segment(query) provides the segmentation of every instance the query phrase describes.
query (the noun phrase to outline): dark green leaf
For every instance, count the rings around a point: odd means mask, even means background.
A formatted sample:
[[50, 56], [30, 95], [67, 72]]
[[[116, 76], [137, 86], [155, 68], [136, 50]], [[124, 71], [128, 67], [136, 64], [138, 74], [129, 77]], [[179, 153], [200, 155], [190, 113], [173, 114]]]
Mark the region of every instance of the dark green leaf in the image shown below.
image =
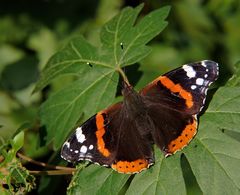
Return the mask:
[[19, 132], [13, 139], [12, 146], [12, 147], [15, 152], [15, 153], [23, 147], [24, 141], [24, 131]]
[[[72, 128], [80, 118], [84, 114], [83, 119], [85, 120], [98, 110], [102, 109], [106, 106], [113, 101], [114, 95], [116, 90], [115, 85], [111, 80], [117, 80], [117, 74], [109, 70], [103, 75], [99, 76], [99, 74], [95, 72], [91, 72], [83, 76], [80, 81], [76, 81], [51, 97], [41, 106], [40, 112], [40, 116], [44, 125], [45, 123], [48, 130], [47, 138], [46, 140], [48, 143], [54, 139], [54, 148], [57, 149], [62, 145], [63, 141], [69, 133], [68, 130]], [[58, 133], [56, 135], [56, 129]], [[108, 77], [105, 76], [108, 75]]]
[[205, 116], [207, 120], [213, 123], [214, 123], [215, 127], [219, 129], [220, 130], [226, 130], [233, 131], [239, 133], [240, 133], [239, 123], [240, 119], [240, 88], [238, 87], [223, 87], [225, 88], [220, 88], [214, 96], [214, 97], [209, 107], [204, 116]]
[[[87, 66], [85, 65], [88, 63], [100, 66], [101, 67], [108, 67], [115, 70], [124, 65], [137, 62], [148, 54], [149, 50], [145, 45], [148, 42], [161, 32], [167, 24], [164, 20], [167, 16], [169, 11], [169, 7], [159, 9], [151, 13], [137, 23], [136, 26], [133, 26], [138, 15], [143, 6], [141, 5], [136, 8], [126, 8], [106, 24], [101, 32], [101, 36], [102, 46], [100, 50], [89, 44], [84, 38], [80, 37], [73, 39], [64, 49], [57, 53], [50, 59], [42, 73], [42, 75], [36, 86], [35, 91], [37, 91], [41, 89], [52, 81], [52, 79], [65, 74], [71, 74], [79, 76], [83, 73]], [[123, 43], [123, 50], [122, 50], [119, 43]]]
[[13, 135], [13, 138], [18, 134], [23, 131], [31, 127], [31, 126], [30, 122], [26, 122], [21, 125], [20, 126], [15, 132]]
[[144, 171], [141, 173], [136, 175], [131, 183], [130, 187], [128, 189], [126, 194], [130, 195], [133, 194], [186, 194], [185, 184], [184, 181], [180, 164], [180, 155], [179, 153], [173, 156], [168, 158], [164, 158], [162, 154], [158, 148], [155, 148], [156, 150], [155, 154], [156, 164], [153, 166], [148, 170]]
[[35, 90], [36, 91], [40, 90], [48, 84], [55, 78], [61, 75], [68, 74], [76, 75], [77, 76], [81, 76], [86, 73], [89, 69], [89, 67], [86, 63], [99, 64], [100, 66], [104, 66], [104, 63], [99, 62], [97, 58], [97, 52], [96, 48], [91, 45], [81, 36], [78, 37], [73, 39], [72, 39], [68, 45], [59, 52], [58, 52], [54, 55], [52, 57], [47, 64], [41, 75], [40, 79], [37, 84]]
[[121, 190], [123, 186], [127, 181], [129, 177], [129, 175], [121, 174], [119, 174], [114, 171], [113, 170], [104, 168], [97, 165], [90, 165], [90, 166], [86, 168], [75, 173], [74, 177], [68, 189], [68, 193], [69, 195], [74, 194], [84, 194], [88, 195], [89, 194], [118, 194]]
[[[143, 6], [141, 5], [136, 8], [126, 8], [106, 24], [101, 32], [102, 48], [99, 50], [92, 46], [82, 37], [75, 38], [62, 50], [54, 55], [50, 60], [45, 68], [39, 81], [34, 91], [40, 90], [55, 78], [62, 75], [71, 74], [77, 76], [77, 81], [66, 87], [48, 99], [41, 107], [40, 116], [42, 120], [42, 124], [46, 126], [48, 132], [46, 139], [48, 143], [54, 139], [54, 149], [58, 149], [62, 144], [68, 134], [70, 129], [74, 126], [80, 117], [84, 114], [83, 119], [86, 119], [99, 110], [104, 108], [112, 103], [114, 98], [118, 81], [118, 77], [116, 74], [120, 67], [128, 64], [137, 62], [147, 54], [149, 49], [145, 46], [148, 42], [163, 30], [167, 23], [164, 20], [168, 14], [169, 8], [167, 7], [154, 11], [142, 19], [134, 26], [137, 17]], [[123, 44], [123, 50], [120, 45], [121, 41]], [[56, 129], [59, 133], [56, 135]], [[87, 65], [94, 66], [91, 68]]]
[[9, 169], [10, 175], [9, 175], [11, 183], [8, 184], [9, 186], [12, 185], [12, 190], [16, 191], [14, 192], [17, 193], [28, 192], [32, 190], [35, 186], [35, 178], [31, 175], [29, 175], [29, 172], [25, 169], [27, 168], [22, 167], [20, 163], [19, 162], [18, 166], [11, 166]]
[[201, 189], [204, 194], [240, 194], [240, 179], [239, 175], [240, 169], [240, 142], [230, 137], [221, 130], [235, 131], [239, 133], [240, 109], [240, 88], [236, 87], [223, 87], [217, 91], [208, 109], [205, 114], [201, 119], [201, 121], [198, 134], [194, 141], [186, 149], [185, 154], [189, 162], [198, 183]]
[[235, 66], [235, 74], [231, 77], [227, 83], [227, 86], [240, 86], [240, 61], [236, 63]]
[[0, 80], [2, 86], [7, 90], [13, 91], [20, 90], [28, 86], [32, 83], [36, 81], [38, 77], [38, 66], [37, 68], [38, 63], [37, 59], [34, 57], [26, 57], [10, 65], [6, 66], [2, 72]]
[[[137, 16], [142, 8], [142, 4], [135, 9], [127, 8], [124, 10], [105, 25], [104, 26], [101, 32], [101, 39], [103, 44], [103, 48], [108, 50], [115, 66], [122, 66], [132, 64], [137, 62], [144, 58], [150, 52], [150, 48], [146, 46], [146, 42], [147, 43], [157, 35], [166, 27], [167, 23], [164, 19], [166, 18], [169, 12], [170, 7], [165, 7], [152, 12], [146, 16], [141, 20], [133, 27], [135, 21]], [[123, 50], [120, 46], [121, 42], [123, 45]]]

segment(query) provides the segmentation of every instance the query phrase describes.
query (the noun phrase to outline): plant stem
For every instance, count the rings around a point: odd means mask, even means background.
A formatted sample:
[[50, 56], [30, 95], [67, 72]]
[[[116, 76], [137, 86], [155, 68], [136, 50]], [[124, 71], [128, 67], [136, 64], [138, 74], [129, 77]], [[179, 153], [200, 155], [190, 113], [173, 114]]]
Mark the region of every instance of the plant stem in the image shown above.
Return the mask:
[[54, 170], [42, 171], [38, 171], [28, 170], [30, 174], [37, 175], [72, 175], [74, 171], [66, 170]]
[[120, 67], [118, 68], [117, 69], [117, 70], [120, 74], [122, 77], [124, 81], [125, 83], [126, 81], [126, 84], [130, 86], [130, 84], [127, 77], [122, 69]]
[[44, 167], [52, 169], [67, 171], [72, 172], [77, 171], [75, 170], [77, 169], [68, 167], [60, 166], [50, 165], [43, 162], [40, 162], [32, 159], [20, 153], [17, 153], [17, 156], [22, 159], [27, 161], [28, 162]]

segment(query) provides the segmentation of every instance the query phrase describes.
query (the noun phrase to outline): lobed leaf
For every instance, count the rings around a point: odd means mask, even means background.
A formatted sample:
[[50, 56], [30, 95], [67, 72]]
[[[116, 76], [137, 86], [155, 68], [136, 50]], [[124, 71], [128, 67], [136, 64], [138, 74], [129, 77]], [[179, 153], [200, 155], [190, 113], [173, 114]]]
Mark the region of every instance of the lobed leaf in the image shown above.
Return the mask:
[[97, 165], [90, 165], [90, 166], [84, 169], [77, 172], [74, 176], [68, 189], [68, 193], [69, 195], [80, 194], [111, 194], [118, 194], [121, 190], [123, 186], [127, 181], [129, 177], [129, 175], [119, 174], [114, 171], [113, 170], [100, 167]]
[[227, 86], [239, 86], [240, 84], [240, 61], [239, 61], [235, 64], [234, 69], [235, 67], [235, 74], [231, 77], [227, 83]]
[[[201, 190], [205, 194], [239, 194], [240, 190], [240, 178], [239, 174], [240, 170], [240, 142], [229, 136], [229, 135], [222, 131], [222, 128], [226, 129], [230, 131], [235, 131], [239, 133], [240, 109], [240, 87], [221, 87], [216, 93], [207, 111], [200, 119], [200, 124], [197, 136], [194, 139], [189, 145], [182, 150], [189, 162], [191, 168]], [[135, 176], [127, 189], [126, 194], [186, 194], [185, 186], [180, 165], [180, 161], [181, 151], [168, 158], [164, 158], [157, 147], [155, 150], [155, 155], [156, 163], [149, 169]], [[92, 177], [97, 179], [99, 174], [96, 172], [88, 175], [88, 167], [82, 171], [86, 171], [84, 177]], [[81, 191], [84, 191], [89, 188], [89, 185], [81, 180]], [[111, 170], [98, 167], [102, 170], [101, 174], [110, 174]], [[123, 174], [118, 174], [120, 180]], [[96, 186], [92, 186], [93, 190]], [[95, 194], [99, 193], [97, 190]]]
[[179, 153], [173, 156], [168, 158], [164, 158], [159, 149], [155, 147], [155, 156], [156, 162], [154, 166], [153, 166], [148, 170], [136, 175], [131, 183], [131, 184], [126, 193], [127, 195], [136, 194], [186, 194], [185, 184], [184, 181], [181, 169], [180, 162], [180, 155]]
[[[57, 150], [62, 144], [69, 132], [74, 126], [80, 117], [85, 120], [96, 112], [110, 105], [113, 101], [116, 91], [119, 76], [115, 73], [118, 72], [120, 67], [134, 63], [140, 60], [147, 55], [150, 50], [145, 46], [148, 42], [163, 30], [167, 23], [163, 20], [167, 17], [169, 11], [169, 7], [159, 9], [151, 13], [136, 23], [137, 17], [143, 6], [143, 4], [135, 8], [126, 7], [121, 13], [116, 16], [105, 25], [103, 27], [101, 34], [102, 48], [98, 49], [90, 44], [82, 37], [78, 37], [74, 39], [64, 48], [50, 59], [42, 73], [42, 75], [36, 86], [35, 91], [40, 90], [47, 85], [54, 79], [60, 76], [70, 74], [76, 76], [77, 80], [50, 97], [41, 107], [40, 114], [42, 124], [46, 126], [47, 134], [46, 139], [47, 143], [53, 141], [53, 147]], [[88, 64], [93, 65], [92, 69], [89, 68]], [[123, 43], [123, 48], [121, 48], [120, 43]]]
[[[117, 80], [117, 74], [110, 70], [103, 75], [97, 78], [97, 74], [94, 72], [84, 75], [81, 79], [81, 81], [78, 80], [71, 84], [52, 96], [41, 106], [40, 111], [40, 116], [42, 120], [42, 123], [46, 125], [48, 132], [46, 139], [47, 143], [48, 143], [54, 139], [54, 149], [58, 149], [62, 145], [63, 141], [70, 132], [66, 130], [70, 130], [83, 115], [82, 119], [85, 120], [97, 111], [106, 107], [113, 100], [116, 88], [115, 89], [115, 84], [110, 80]], [[108, 75], [108, 77], [105, 76]]]
[[185, 154], [189, 162], [193, 172], [200, 187], [204, 194], [240, 194], [240, 178], [239, 174], [240, 170], [239, 163], [240, 165], [240, 142], [229, 136], [221, 130], [224, 129], [231, 131], [240, 132], [239, 128], [240, 114], [240, 87], [221, 87], [214, 96], [209, 108], [201, 119], [198, 135], [190, 146], [186, 148]]

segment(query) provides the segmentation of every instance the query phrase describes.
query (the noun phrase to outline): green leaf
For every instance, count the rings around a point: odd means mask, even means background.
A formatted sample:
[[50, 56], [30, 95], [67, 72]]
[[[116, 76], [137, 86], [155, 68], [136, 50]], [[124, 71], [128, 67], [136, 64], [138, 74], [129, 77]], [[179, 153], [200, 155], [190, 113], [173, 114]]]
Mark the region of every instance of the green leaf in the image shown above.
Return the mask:
[[127, 181], [129, 177], [129, 175], [123, 174], [119, 174], [114, 171], [113, 170], [104, 168], [97, 165], [90, 165], [90, 166], [86, 168], [75, 173], [74, 177], [71, 182], [68, 189], [68, 193], [69, 195], [78, 194], [109, 194], [119, 194], [119, 193], [124, 185]]
[[207, 111], [204, 116], [206, 117], [209, 122], [214, 123], [215, 126], [220, 130], [225, 130], [232, 131], [238, 133], [240, 133], [239, 123], [240, 119], [240, 87], [223, 87], [218, 90], [213, 99]]
[[15, 153], [20, 149], [21, 149], [24, 143], [24, 131], [22, 131], [18, 133], [13, 139], [12, 145], [13, 149], [15, 152]]
[[[83, 73], [87, 66], [85, 65], [88, 63], [94, 64], [101, 67], [106, 67], [116, 70], [116, 67], [121, 67], [124, 65], [137, 62], [143, 58], [148, 54], [149, 50], [145, 45], [165, 28], [167, 24], [167, 22], [163, 20], [167, 17], [170, 7], [166, 7], [156, 10], [145, 17], [134, 26], [133, 26], [136, 22], [136, 18], [143, 6], [141, 5], [135, 8], [127, 7], [120, 13], [103, 26], [100, 37], [101, 38], [102, 46], [100, 50], [90, 44], [82, 37], [78, 37], [72, 40], [66, 47], [56, 54], [50, 59], [42, 73], [40, 80], [38, 82], [34, 91], [37, 91], [41, 89], [51, 82], [54, 78], [67, 74], [71, 74], [79, 76]], [[122, 50], [119, 43], [123, 43], [123, 50]]]
[[[166, 27], [167, 23], [164, 20], [167, 16], [171, 7], [165, 7], [161, 9], [156, 10], [152, 12], [146, 16], [141, 20], [133, 27], [134, 24], [139, 13], [143, 6], [141, 5], [134, 9], [130, 8], [124, 9], [120, 14], [115, 17], [104, 26], [101, 32], [101, 40], [103, 44], [102, 48], [107, 50], [110, 54], [109, 56], [113, 62], [113, 65], [118, 66], [118, 65], [122, 66], [132, 64], [137, 62], [144, 58], [150, 52], [150, 48], [144, 45], [147, 43]], [[123, 50], [119, 47], [122, 42], [123, 44]]]
[[[84, 121], [96, 112], [110, 105], [113, 101], [116, 91], [118, 81], [118, 77], [117, 73], [121, 67], [137, 62], [147, 55], [150, 50], [146, 45], [152, 38], [161, 32], [167, 23], [164, 21], [169, 11], [169, 7], [159, 9], [151, 13], [136, 23], [137, 17], [143, 6], [141, 5], [135, 8], [126, 8], [106, 24], [101, 31], [102, 48], [98, 49], [90, 44], [82, 37], [78, 37], [74, 39], [64, 48], [53, 56], [49, 61], [42, 73], [42, 75], [36, 86], [35, 91], [40, 90], [48, 84], [55, 78], [61, 76], [69, 74], [76, 76], [76, 81], [60, 90], [60, 91], [53, 95], [41, 106], [40, 113], [42, 124], [46, 126], [47, 132], [46, 140], [48, 144], [53, 140], [54, 149], [58, 149], [62, 144], [64, 140], [81, 116]], [[121, 48], [120, 43], [123, 43], [123, 49]], [[94, 65], [91, 69], [88, 64]], [[56, 135], [56, 129], [59, 133]]]
[[[41, 107], [40, 112], [40, 116], [44, 125], [45, 123], [48, 131], [46, 139], [47, 143], [48, 143], [54, 139], [54, 149], [58, 149], [62, 145], [63, 141], [69, 133], [68, 130], [72, 128], [80, 118], [83, 114], [83, 119], [85, 120], [98, 110], [105, 108], [113, 100], [116, 88], [115, 85], [110, 79], [117, 80], [117, 74], [110, 70], [101, 76], [96, 79], [97, 75], [99, 75], [94, 72], [90, 73], [81, 78], [81, 81], [76, 81], [62, 90], [50, 97]], [[56, 128], [58, 133], [56, 135]], [[108, 77], [105, 76], [108, 75]]]
[[80, 36], [71, 40], [67, 46], [57, 53], [51, 57], [42, 73], [40, 78], [36, 85], [34, 92], [35, 92], [41, 89], [51, 82], [54, 78], [67, 74], [71, 74], [73, 75], [80, 76], [84, 75], [89, 68], [86, 63], [97, 64], [97, 62], [100, 66], [104, 66], [105, 65], [100, 62], [98, 62], [97, 57], [97, 52], [96, 48], [91, 45], [81, 36]]
[[234, 67], [235, 69], [235, 74], [231, 77], [227, 83], [227, 86], [240, 86], [240, 61], [236, 63]]
[[154, 166], [153, 166], [148, 170], [136, 175], [131, 183], [131, 184], [126, 193], [127, 195], [136, 194], [186, 194], [185, 184], [184, 181], [180, 164], [180, 153], [168, 158], [165, 158], [158, 148], [155, 148], [155, 156], [156, 162]]
[[16, 193], [30, 192], [35, 186], [35, 178], [31, 175], [29, 173], [27, 169], [23, 167], [22, 166], [20, 163], [14, 163], [16, 164], [12, 164], [8, 169], [10, 174], [9, 173], [8, 180], [8, 185], [10, 186], [10, 190], [15, 193], [18, 194]]
[[32, 125], [28, 122], [24, 122], [24, 123], [20, 125], [20, 126], [15, 132], [13, 135], [13, 139], [17, 139], [15, 138], [14, 137], [16, 136], [21, 133], [21, 132], [30, 128], [31, 126]]
[[223, 87], [218, 90], [205, 114], [201, 119], [198, 135], [186, 150], [185, 154], [203, 194], [240, 194], [240, 178], [239, 174], [240, 170], [240, 142], [236, 140], [223, 131], [221, 130], [224, 129], [240, 133], [239, 125], [240, 117], [240, 87]]
[[5, 67], [2, 72], [0, 79], [1, 84], [6, 90], [13, 91], [20, 90], [28, 86], [32, 83], [36, 81], [38, 77], [38, 66], [37, 68], [38, 60], [34, 57], [26, 57], [16, 62]]
[[[20, 131], [13, 139], [14, 140], [10, 140], [5, 144], [0, 147], [0, 155], [1, 159], [0, 168], [0, 192], [2, 191], [7, 193], [14, 194], [24, 194], [31, 191], [35, 186], [35, 180], [34, 176], [30, 175], [28, 171], [25, 167], [23, 167], [20, 161], [16, 156], [16, 152], [21, 148], [22, 148], [24, 141], [24, 131]], [[1, 185], [5, 184], [6, 189]]]
[[[197, 136], [194, 139], [183, 151], [187, 159], [200, 188], [203, 194], [239, 194], [240, 190], [240, 178], [239, 174], [240, 170], [240, 142], [221, 130], [223, 129], [240, 133], [239, 127], [240, 115], [240, 87], [222, 87], [215, 94], [207, 111], [200, 119], [200, 124]], [[186, 191], [180, 163], [180, 159], [181, 153], [179, 152], [168, 158], [163, 157], [158, 148], [155, 148], [155, 155], [156, 163], [149, 169], [135, 176], [126, 192], [128, 194], [186, 194]], [[83, 177], [95, 178], [97, 180], [100, 174], [106, 175], [111, 172], [111, 170], [99, 167], [89, 171], [91, 166], [81, 171], [85, 173]], [[83, 192], [88, 192], [89, 188], [87, 184], [87, 180], [81, 179], [78, 184]], [[92, 189], [100, 189], [98, 182], [95, 187], [91, 185]], [[117, 177], [121, 177], [120, 173]], [[98, 173], [101, 169], [101, 174]]]

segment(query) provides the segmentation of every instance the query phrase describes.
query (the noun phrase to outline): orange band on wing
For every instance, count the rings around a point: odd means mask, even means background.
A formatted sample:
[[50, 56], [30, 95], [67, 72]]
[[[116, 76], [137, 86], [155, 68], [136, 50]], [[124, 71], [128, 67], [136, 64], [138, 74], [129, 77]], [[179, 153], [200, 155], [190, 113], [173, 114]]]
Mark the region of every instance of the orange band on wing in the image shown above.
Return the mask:
[[158, 80], [162, 83], [161, 84], [171, 91], [171, 92], [175, 93], [179, 93], [180, 96], [184, 99], [185, 99], [187, 107], [190, 108], [193, 106], [193, 101], [191, 93], [188, 92], [182, 88], [180, 84], [174, 84], [174, 82], [169, 79], [169, 78], [165, 76], [161, 76]]
[[137, 159], [139, 160], [131, 161], [132, 162], [124, 161], [119, 161], [115, 164], [111, 164], [113, 165], [111, 167], [115, 170], [121, 173], [127, 173], [131, 174], [133, 173], [137, 173], [149, 167], [151, 164], [148, 163], [148, 160], [142, 159]]
[[104, 118], [102, 114], [104, 113], [100, 112], [98, 114], [97, 112], [96, 119], [96, 123], [97, 129], [96, 133], [97, 141], [97, 146], [99, 151], [103, 156], [108, 157], [110, 154], [109, 150], [105, 148], [105, 143], [103, 139], [103, 135], [105, 134], [104, 122]]
[[188, 124], [182, 132], [181, 135], [174, 140], [170, 142], [170, 144], [168, 146], [168, 152], [172, 154], [179, 150], [180, 150], [188, 144], [192, 139], [196, 133], [197, 131], [197, 122], [195, 118], [192, 123]]

